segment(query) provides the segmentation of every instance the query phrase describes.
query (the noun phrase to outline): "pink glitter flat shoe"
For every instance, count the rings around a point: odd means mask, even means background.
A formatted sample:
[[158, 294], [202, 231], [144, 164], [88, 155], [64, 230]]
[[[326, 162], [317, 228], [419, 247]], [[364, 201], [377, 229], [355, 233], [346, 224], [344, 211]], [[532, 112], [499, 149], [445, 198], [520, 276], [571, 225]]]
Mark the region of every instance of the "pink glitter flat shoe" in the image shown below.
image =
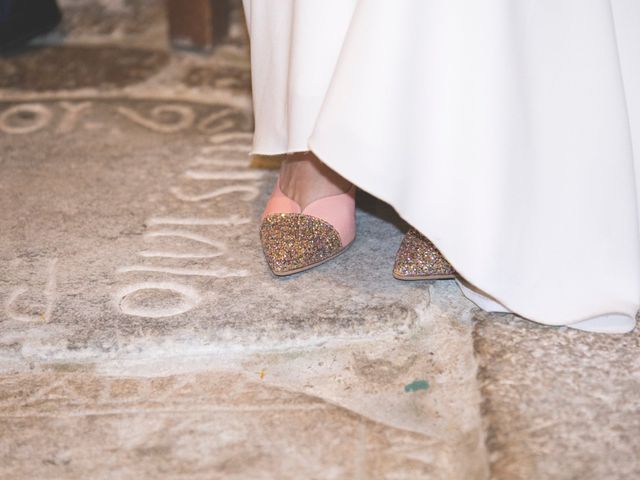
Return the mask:
[[426, 280], [449, 279], [456, 278], [456, 272], [435, 246], [428, 239], [412, 227], [406, 234], [397, 252], [393, 272], [393, 276], [400, 280]]
[[314, 267], [335, 257], [344, 251], [355, 240], [355, 193], [356, 189], [354, 185], [345, 193], [323, 197], [312, 202], [302, 209], [299, 204], [287, 196], [280, 190], [279, 179], [261, 217], [260, 238], [267, 263], [275, 275], [282, 276], [300, 272]]

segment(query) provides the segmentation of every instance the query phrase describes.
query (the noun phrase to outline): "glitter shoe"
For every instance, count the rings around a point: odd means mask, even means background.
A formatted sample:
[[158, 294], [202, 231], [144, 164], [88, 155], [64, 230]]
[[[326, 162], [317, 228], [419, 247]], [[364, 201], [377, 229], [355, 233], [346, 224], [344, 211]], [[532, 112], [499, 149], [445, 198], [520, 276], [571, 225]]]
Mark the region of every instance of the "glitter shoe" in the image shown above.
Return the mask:
[[456, 272], [433, 244], [428, 239], [412, 227], [406, 234], [397, 252], [393, 272], [394, 277], [401, 280], [423, 280], [450, 279], [456, 277]]
[[281, 190], [278, 181], [264, 211], [260, 228], [260, 236], [264, 253], [268, 264], [274, 274], [280, 276], [301, 272], [325, 262], [343, 252], [353, 241], [355, 237], [355, 185], [345, 193], [324, 197], [314, 201], [302, 209], [299, 204], [284, 194]]

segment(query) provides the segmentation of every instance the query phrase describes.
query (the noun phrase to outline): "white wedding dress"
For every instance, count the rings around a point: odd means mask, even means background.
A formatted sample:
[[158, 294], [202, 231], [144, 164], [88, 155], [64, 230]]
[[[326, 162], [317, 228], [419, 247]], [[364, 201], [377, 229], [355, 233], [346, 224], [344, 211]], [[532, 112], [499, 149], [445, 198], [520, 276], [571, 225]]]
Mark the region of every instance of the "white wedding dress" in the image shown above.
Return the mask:
[[324, 162], [363, 189], [391, 204], [403, 218], [433, 241], [464, 279], [463, 292], [486, 310], [511, 311], [532, 321], [602, 332], [627, 332], [633, 329], [640, 302], [640, 219], [639, 214], [640, 156], [640, 0], [244, 0], [251, 40], [255, 123], [254, 153], [267, 154], [311, 150]]

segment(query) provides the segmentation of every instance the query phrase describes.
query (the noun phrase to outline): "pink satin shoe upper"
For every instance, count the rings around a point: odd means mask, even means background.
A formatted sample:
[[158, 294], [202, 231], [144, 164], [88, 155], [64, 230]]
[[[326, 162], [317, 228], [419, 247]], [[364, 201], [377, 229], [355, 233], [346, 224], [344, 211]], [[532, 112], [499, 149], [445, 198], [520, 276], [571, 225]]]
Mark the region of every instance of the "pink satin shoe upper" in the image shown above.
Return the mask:
[[344, 247], [353, 241], [356, 233], [355, 218], [355, 196], [356, 188], [354, 184], [346, 193], [333, 195], [321, 198], [312, 202], [302, 209], [299, 204], [287, 196], [280, 190], [279, 179], [261, 217], [262, 220], [270, 215], [284, 213], [294, 213], [307, 215], [322, 219], [333, 226], [339, 234], [342, 245]]

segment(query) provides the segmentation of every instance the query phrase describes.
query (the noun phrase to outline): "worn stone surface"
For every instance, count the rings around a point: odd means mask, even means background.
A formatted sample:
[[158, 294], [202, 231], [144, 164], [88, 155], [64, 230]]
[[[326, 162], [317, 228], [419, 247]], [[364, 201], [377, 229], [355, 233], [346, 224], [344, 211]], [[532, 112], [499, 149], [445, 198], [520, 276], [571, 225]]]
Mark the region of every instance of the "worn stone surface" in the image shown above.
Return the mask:
[[126, 49], [115, 47], [89, 46], [65, 46], [32, 48], [27, 51], [0, 61], [0, 88], [40, 90], [63, 90], [89, 87], [106, 88], [120, 87], [143, 81], [159, 71], [168, 61], [168, 53], [159, 51]]
[[640, 478], [640, 406], [638, 399], [640, 392], [640, 335], [637, 331], [626, 335], [601, 335], [543, 326], [524, 321], [509, 315], [495, 315], [479, 314], [474, 334], [477, 354], [481, 365], [480, 380], [484, 399], [483, 410], [487, 427], [487, 443], [490, 450], [493, 478], [503, 480], [542, 478], [547, 479], [583, 479], [587, 480]]
[[313, 395], [303, 394], [270, 385], [267, 377], [262, 381], [254, 371], [251, 379], [241, 375], [198, 373], [149, 378], [101, 376], [69, 363], [36, 373], [4, 376], [1, 381], [0, 416], [0, 454], [2, 473], [9, 478], [227, 478], [247, 479], [340, 478], [442, 478], [473, 478], [443, 475], [443, 464], [457, 461], [460, 446], [443, 451], [441, 439], [396, 428], [373, 420]]
[[[274, 174], [248, 169], [247, 119], [241, 112], [221, 106], [171, 105], [152, 122], [153, 104], [114, 100], [72, 105], [84, 118], [75, 124], [63, 116], [64, 105], [41, 103], [22, 108], [36, 113], [23, 119], [18, 105], [5, 106], [4, 139], [10, 147], [2, 162], [2, 271], [0, 339], [7, 383], [18, 373], [30, 379], [30, 366], [87, 362], [117, 377], [133, 365], [137, 376], [161, 376], [176, 365], [191, 371], [204, 368], [211, 382], [229, 383], [228, 371], [265, 371], [268, 379], [279, 386], [320, 398], [404, 433], [409, 445], [393, 444], [390, 449], [414, 448], [412, 432], [428, 445], [408, 479], [423, 472], [443, 478], [482, 478], [484, 465], [473, 357], [470, 342], [469, 306], [447, 313], [446, 304], [459, 302], [453, 285], [438, 287], [438, 300], [430, 299], [425, 285], [399, 283], [388, 273], [401, 232], [387, 220], [389, 209], [368, 199], [358, 218], [362, 239], [340, 259], [300, 276], [274, 279], [263, 261], [257, 235], [259, 209], [275, 180]], [[39, 403], [30, 410], [12, 394], [2, 442], [10, 452], [12, 473], [30, 474], [29, 449], [16, 451], [14, 431], [37, 432], [77, 423], [76, 416], [89, 416], [69, 406], [87, 402], [70, 391], [65, 405], [44, 405], [60, 418], [52, 425], [40, 417]], [[70, 427], [68, 448], [64, 442], [52, 449], [104, 448], [95, 442], [119, 427], [109, 416], [93, 437], [78, 442], [79, 432]], [[280, 448], [299, 448], [300, 458], [284, 469], [302, 462], [304, 448], [295, 432], [309, 429], [294, 419], [286, 432], [271, 431], [263, 419], [265, 434], [281, 438]], [[209, 435], [216, 437], [241, 427], [250, 431], [257, 420], [242, 411]], [[409, 394], [403, 387], [418, 378], [430, 381], [430, 389]], [[141, 405], [140, 435], [147, 439], [151, 412]], [[225, 469], [208, 456], [204, 471], [222, 475]], [[32, 382], [56, 386], [56, 375], [42, 374]], [[111, 463], [98, 463], [90, 470], [99, 476], [111, 470]], [[25, 417], [34, 418], [33, 431], [15, 417], [17, 407]], [[182, 442], [169, 426], [162, 436], [167, 442]], [[328, 437], [342, 434], [320, 418]], [[89, 467], [81, 461], [76, 470], [67, 465], [70, 478]], [[252, 444], [246, 444], [236, 454], [251, 457]], [[337, 457], [325, 467], [348, 468]], [[280, 478], [278, 469], [271, 469], [264, 478]], [[238, 474], [251, 479], [253, 470], [248, 467]], [[189, 448], [196, 448], [201, 440], [193, 436]], [[414, 465], [409, 459], [396, 473]], [[90, 388], [77, 376], [78, 388]], [[331, 448], [321, 458], [331, 458]]]
[[[275, 345], [283, 340], [319, 342], [328, 335], [400, 334], [410, 331], [417, 321], [414, 306], [426, 296], [423, 286], [400, 284], [388, 275], [400, 233], [394, 226], [365, 213], [359, 217], [363, 240], [336, 262], [297, 277], [275, 280], [265, 266], [257, 236], [259, 210], [275, 180], [274, 174], [248, 169], [249, 120], [243, 113], [224, 106], [85, 101], [64, 104], [10, 104], [0, 114], [11, 145], [3, 159], [1, 187], [4, 193], [1, 205], [4, 237], [0, 252], [2, 277], [32, 287], [19, 295], [20, 287], [9, 288], [3, 332], [21, 340], [27, 351], [32, 341], [29, 332], [33, 330], [41, 347], [47, 345], [47, 356], [85, 351], [87, 355], [130, 348], [130, 339], [145, 339], [159, 345], [183, 338], [187, 345], [217, 343]], [[40, 324], [26, 326], [21, 317], [37, 315], [30, 305], [50, 301], [42, 312], [50, 335], [44, 335]], [[51, 122], [32, 132], [28, 131], [46, 121]], [[151, 282], [165, 286], [144, 289]], [[47, 280], [56, 284], [47, 292]], [[72, 122], [69, 112], [78, 114]]]
[[[403, 432], [409, 444], [393, 444], [389, 450], [410, 448], [416, 433], [428, 447], [417, 461], [413, 475], [400, 476], [403, 468], [413, 469], [413, 459], [395, 470], [401, 479], [422, 473], [442, 478], [482, 478], [486, 469], [470, 336], [470, 305], [460, 301], [454, 285], [439, 285], [431, 297], [425, 284], [395, 282], [389, 271], [401, 235], [400, 222], [388, 207], [363, 195], [358, 216], [360, 240], [339, 259], [304, 274], [278, 280], [270, 273], [262, 256], [257, 233], [259, 213], [275, 181], [275, 173], [249, 169], [250, 119], [247, 112], [233, 105], [86, 98], [81, 101], [5, 103], [0, 111], [0, 128], [6, 153], [2, 159], [1, 196], [0, 301], [4, 306], [0, 319], [0, 364], [10, 385], [15, 374], [30, 379], [32, 368], [80, 363], [107, 371], [110, 377], [119, 378], [131, 368], [134, 376], [162, 376], [175, 367], [182, 376], [201, 369], [210, 382], [229, 382], [229, 372], [265, 372], [271, 384], [341, 406], [369, 420]], [[60, 430], [75, 424], [84, 411], [69, 406], [87, 402], [69, 391], [66, 404], [35, 404], [32, 411], [11, 393], [2, 445], [9, 451], [11, 474], [31, 475], [28, 442], [17, 448], [14, 430], [25, 430], [25, 435], [57, 427], [39, 416], [55, 414]], [[296, 432], [309, 429], [293, 420], [288, 433], [265, 429], [264, 436], [276, 435], [283, 441], [279, 448], [297, 448], [301, 458], [281, 468], [292, 468], [305, 457]], [[78, 441], [79, 432], [68, 427], [76, 448], [104, 448], [95, 443], [115, 427], [107, 417], [94, 440]], [[238, 424], [251, 431], [246, 412], [240, 412], [227, 426], [208, 433], [215, 437]], [[419, 378], [431, 382], [427, 391], [405, 392], [403, 387]], [[32, 382], [53, 386], [59, 381], [45, 369]], [[83, 462], [64, 470], [71, 476], [88, 473]], [[105, 476], [113, 465], [98, 463], [92, 473]], [[202, 470], [223, 475], [214, 458]], [[169, 427], [162, 437], [168, 442], [181, 442]], [[141, 420], [139, 434], [147, 439], [149, 424]], [[237, 451], [251, 459], [252, 443]], [[265, 473], [266, 478], [280, 478], [279, 468]], [[155, 414], [139, 404], [144, 420]], [[32, 430], [25, 428], [26, 417], [36, 419]], [[195, 436], [187, 448], [197, 449], [200, 442]], [[331, 427], [326, 436], [343, 435]], [[238, 473], [252, 478], [252, 468]], [[88, 388], [77, 375], [78, 388]], [[328, 473], [335, 464], [325, 463]]]
[[[275, 172], [250, 168], [251, 117], [246, 43], [237, 41], [238, 14], [228, 40], [209, 57], [152, 47], [138, 74], [129, 70], [131, 59], [140, 58], [141, 46], [130, 47], [112, 31], [74, 30], [65, 41], [51, 36], [46, 48], [1, 61], [0, 66], [11, 73], [0, 87], [0, 232], [0, 478], [293, 478], [486, 479], [487, 466], [471, 337], [473, 310], [452, 284], [405, 284], [392, 279], [390, 268], [405, 227], [389, 207], [363, 194], [359, 197], [358, 240], [341, 258], [291, 278], [274, 278], [264, 261], [258, 239], [258, 217], [275, 181]], [[40, 79], [35, 55], [46, 55], [49, 74]], [[117, 51], [123, 55], [93, 56], [89, 53]], [[58, 63], [68, 70], [55, 72]]]
[[[479, 314], [452, 282], [402, 283], [391, 278], [394, 255], [406, 227], [389, 207], [364, 194], [359, 195], [358, 240], [344, 255], [311, 271], [288, 278], [274, 278], [263, 260], [257, 234], [259, 213], [275, 181], [275, 172], [250, 168], [251, 108], [247, 38], [237, 0], [229, 35], [212, 55], [168, 51], [163, 2], [157, 0], [60, 0], [66, 17], [59, 30], [33, 42], [40, 49], [0, 60], [0, 368], [0, 478], [139, 478], [486, 479], [622, 479], [639, 477], [638, 334], [609, 337], [538, 326], [509, 316]], [[274, 157], [261, 157], [251, 165], [276, 165]]]
[[[22, 102], [45, 100], [56, 100], [130, 98], [159, 102], [163, 99], [203, 104], [231, 104], [243, 110], [250, 118], [250, 79], [248, 39], [240, 0], [232, 0], [232, 23], [227, 35], [211, 55], [169, 50], [163, 1], [121, 0], [61, 0], [61, 5], [65, 19], [60, 27], [50, 34], [35, 39], [29, 49], [15, 55], [0, 57], [0, 100]], [[101, 25], [113, 25], [103, 31], [86, 25], [92, 23], [90, 11], [99, 14]], [[70, 19], [77, 19], [78, 27], [70, 29], [67, 25]]]

